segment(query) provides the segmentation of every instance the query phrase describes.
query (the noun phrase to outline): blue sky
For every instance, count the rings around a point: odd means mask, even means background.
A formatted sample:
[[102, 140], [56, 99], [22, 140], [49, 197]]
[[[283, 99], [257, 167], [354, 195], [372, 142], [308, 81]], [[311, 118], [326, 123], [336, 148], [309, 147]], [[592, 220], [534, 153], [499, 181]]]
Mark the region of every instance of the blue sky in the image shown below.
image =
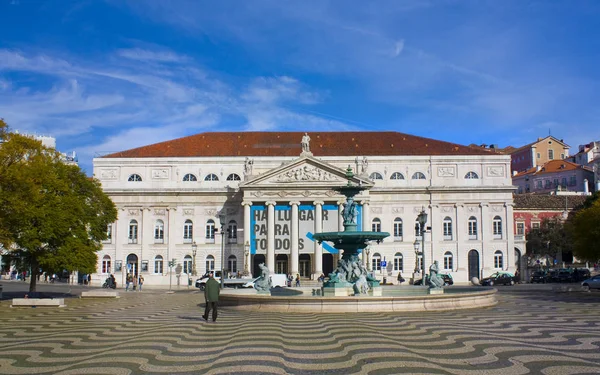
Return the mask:
[[186, 1], [120, 0], [97, 1], [41, 0], [0, 0], [0, 116], [18, 131], [55, 136], [60, 151], [78, 151], [81, 166], [90, 174], [93, 156], [207, 131], [243, 131], [392, 130], [464, 144], [477, 143], [520, 146], [550, 133], [573, 147], [600, 138], [600, 1], [452, 0], [331, 1], [319, 0]]

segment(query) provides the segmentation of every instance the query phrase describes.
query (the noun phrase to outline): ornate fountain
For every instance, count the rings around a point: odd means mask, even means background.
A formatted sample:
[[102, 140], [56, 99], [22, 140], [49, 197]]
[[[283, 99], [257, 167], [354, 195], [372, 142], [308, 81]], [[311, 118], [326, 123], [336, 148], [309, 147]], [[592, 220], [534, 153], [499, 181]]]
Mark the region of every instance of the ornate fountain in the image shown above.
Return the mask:
[[378, 281], [370, 276], [358, 256], [371, 241], [380, 242], [391, 234], [385, 232], [357, 231], [357, 203], [353, 200], [357, 194], [369, 188], [353, 184], [351, 180], [354, 175], [350, 166], [346, 169], [347, 184], [333, 189], [344, 195], [346, 199], [342, 213], [344, 232], [332, 232], [314, 233], [314, 239], [319, 242], [328, 241], [337, 249], [344, 254], [338, 262], [337, 267], [329, 276], [329, 281], [323, 285], [323, 296], [345, 296], [370, 294], [375, 295], [381, 295], [381, 288]]

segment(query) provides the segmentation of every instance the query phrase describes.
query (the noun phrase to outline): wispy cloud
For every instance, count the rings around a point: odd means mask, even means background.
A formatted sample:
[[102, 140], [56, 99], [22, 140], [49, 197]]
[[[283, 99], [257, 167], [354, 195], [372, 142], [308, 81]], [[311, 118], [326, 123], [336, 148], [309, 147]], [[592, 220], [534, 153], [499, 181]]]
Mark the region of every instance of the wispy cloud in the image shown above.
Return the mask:
[[[291, 76], [267, 77], [253, 77], [243, 82], [226, 82], [214, 77], [210, 78], [203, 67], [191, 58], [163, 49], [150, 50], [133, 48], [117, 50], [103, 59], [91, 61], [67, 56], [53, 56], [50, 51], [43, 54], [28, 54], [22, 51], [0, 50], [0, 113], [14, 127], [26, 132], [49, 134], [58, 137], [58, 145], [63, 151], [74, 149], [78, 152], [83, 166], [90, 171], [92, 157], [98, 153], [118, 151], [199, 132], [214, 130], [216, 126], [221, 130], [242, 128], [248, 130], [291, 129], [321, 129], [325, 127], [343, 129], [346, 125], [342, 122], [303, 112], [302, 107], [320, 103], [322, 95]], [[48, 89], [43, 90], [20, 77], [21, 73], [37, 75], [38, 83], [44, 81], [51, 85]], [[230, 122], [223, 119], [239, 119]]]

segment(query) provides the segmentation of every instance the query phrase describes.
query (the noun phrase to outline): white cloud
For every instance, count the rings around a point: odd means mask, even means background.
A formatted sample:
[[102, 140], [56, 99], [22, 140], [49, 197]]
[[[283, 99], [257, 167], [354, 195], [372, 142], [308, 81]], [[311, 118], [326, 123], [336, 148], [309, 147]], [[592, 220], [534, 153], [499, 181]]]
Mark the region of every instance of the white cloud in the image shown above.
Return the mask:
[[[343, 122], [302, 112], [302, 108], [294, 109], [288, 106], [307, 106], [320, 102], [322, 95], [291, 76], [255, 77], [246, 82], [230, 84], [208, 75], [201, 66], [191, 59], [168, 53], [163, 49], [152, 50], [140, 49], [122, 50], [93, 61], [56, 56], [51, 53], [33, 54], [0, 49], [0, 71], [37, 74], [36, 87], [29, 81], [0, 82], [0, 113], [13, 128], [24, 132], [48, 134], [57, 137], [58, 148], [62, 151], [77, 150], [80, 163], [85, 170], [91, 170], [91, 158], [98, 153], [115, 152], [203, 131], [232, 129], [228, 119], [242, 120], [246, 130], [289, 129], [341, 129], [346, 126]], [[51, 83], [46, 89], [44, 83]], [[169, 64], [168, 70], [163, 64]]]
[[394, 46], [394, 49], [392, 53], [392, 57], [396, 57], [399, 56], [404, 48], [404, 39], [397, 41]]

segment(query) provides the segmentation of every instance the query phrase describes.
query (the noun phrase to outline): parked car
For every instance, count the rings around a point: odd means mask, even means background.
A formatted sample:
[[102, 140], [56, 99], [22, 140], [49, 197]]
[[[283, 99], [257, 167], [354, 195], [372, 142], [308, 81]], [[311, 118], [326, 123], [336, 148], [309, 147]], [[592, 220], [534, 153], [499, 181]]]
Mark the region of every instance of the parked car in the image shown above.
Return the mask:
[[514, 275], [510, 273], [506, 272], [496, 272], [488, 277], [484, 278], [480, 281], [481, 285], [487, 286], [502, 285], [514, 285], [517, 281]]
[[530, 279], [531, 284], [532, 283], [545, 283], [550, 282], [550, 276], [547, 272], [539, 270], [534, 272], [533, 273]]
[[[438, 274], [444, 281], [444, 286], [453, 285], [453, 280], [451, 275], [449, 274]], [[422, 285], [422, 279], [421, 279], [414, 281], [413, 285]]]
[[592, 277], [583, 281], [581, 284], [583, 288], [590, 289], [600, 289], [600, 274]]
[[576, 282], [580, 282], [589, 279], [591, 276], [589, 269], [585, 268], [575, 268], [573, 272], [573, 281]]

